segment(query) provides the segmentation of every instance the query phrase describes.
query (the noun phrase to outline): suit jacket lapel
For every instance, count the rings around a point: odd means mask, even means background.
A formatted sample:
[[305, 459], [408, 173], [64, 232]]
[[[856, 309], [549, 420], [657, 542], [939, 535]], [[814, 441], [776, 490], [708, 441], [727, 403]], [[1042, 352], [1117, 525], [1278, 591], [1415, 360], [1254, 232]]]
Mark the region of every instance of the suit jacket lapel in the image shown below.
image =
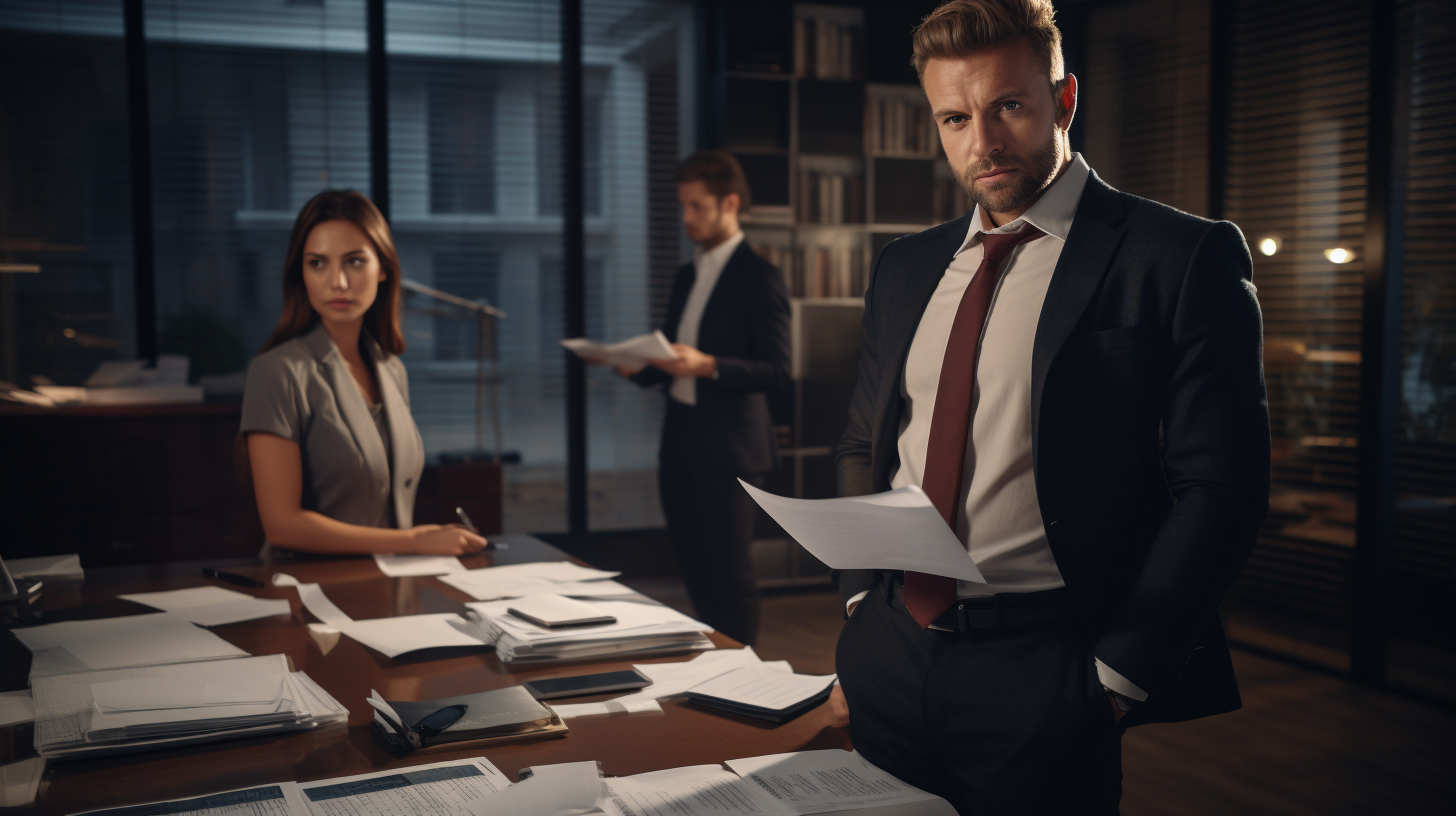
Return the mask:
[[[877, 341], [877, 354], [883, 353], [884, 364], [879, 368], [884, 377], [879, 384], [876, 411], [878, 426], [872, 439], [879, 440], [882, 450], [872, 452], [875, 491], [887, 491], [898, 437], [902, 403], [900, 387], [909, 351], [925, 309], [969, 230], [971, 215], [965, 215], [948, 225], [944, 234], [913, 249], [897, 266], [892, 303], [876, 304], [875, 309], [892, 308], [892, 314], [915, 315], [915, 320], [891, 320], [881, 325], [888, 333]], [[885, 301], [888, 293], [882, 290], [875, 295]]]
[[404, 480], [417, 471], [422, 463], [417, 462], [418, 446], [414, 444], [415, 428], [409, 420], [409, 413], [399, 386], [387, 365], [385, 356], [377, 342], [371, 337], [367, 342], [375, 368], [378, 385], [391, 440], [391, 450], [393, 466], [391, 470], [392, 492], [397, 523], [402, 530], [412, 526], [412, 504], [407, 501], [408, 493]]
[[354, 380], [347, 364], [322, 325], [318, 325], [305, 338], [327, 371], [342, 417], [349, 428], [361, 455], [375, 473], [388, 472], [388, 460], [379, 434], [359, 386]]
[[1039, 468], [1039, 446], [1042, 397], [1050, 368], [1098, 290], [1125, 233], [1122, 204], [1118, 193], [1092, 172], [1088, 178], [1069, 233], [1047, 291], [1036, 332], [1033, 351], [1031, 404], [1034, 468]]

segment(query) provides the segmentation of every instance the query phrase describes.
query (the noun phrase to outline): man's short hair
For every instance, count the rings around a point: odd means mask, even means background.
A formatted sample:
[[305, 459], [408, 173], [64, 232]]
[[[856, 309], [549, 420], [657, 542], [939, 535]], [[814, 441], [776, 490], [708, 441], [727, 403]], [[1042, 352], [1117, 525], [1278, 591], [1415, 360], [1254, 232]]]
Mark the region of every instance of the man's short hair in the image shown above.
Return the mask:
[[1024, 38], [1047, 67], [1049, 81], [1055, 86], [1065, 78], [1065, 66], [1061, 49], [1061, 36], [1054, 19], [1055, 13], [1050, 0], [950, 0], [925, 17], [913, 33], [913, 65], [922, 81], [925, 67], [930, 59], [950, 59], [961, 58], [1012, 39]]
[[739, 194], [741, 211], [747, 212], [751, 203], [751, 192], [745, 175], [737, 159], [729, 153], [719, 150], [702, 150], [688, 157], [678, 165], [676, 179], [679, 184], [697, 181], [704, 183], [710, 193], [720, 200], [730, 194]]

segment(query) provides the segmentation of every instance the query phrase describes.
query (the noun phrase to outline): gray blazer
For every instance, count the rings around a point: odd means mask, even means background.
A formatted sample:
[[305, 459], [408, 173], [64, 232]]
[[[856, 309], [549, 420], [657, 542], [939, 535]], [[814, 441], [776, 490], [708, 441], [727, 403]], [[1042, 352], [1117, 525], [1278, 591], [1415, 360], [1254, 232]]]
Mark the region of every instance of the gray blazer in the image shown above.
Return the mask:
[[366, 332], [364, 344], [372, 357], [391, 439], [393, 470], [366, 401], [343, 358], [322, 324], [258, 356], [250, 365], [242, 409], [241, 433], [263, 431], [294, 441], [300, 446], [304, 473], [302, 507], [349, 524], [377, 526], [392, 492], [397, 525], [404, 530], [413, 526], [413, 506], [425, 459], [422, 441], [409, 409], [409, 394], [406, 369], [398, 357], [385, 355], [374, 338]]

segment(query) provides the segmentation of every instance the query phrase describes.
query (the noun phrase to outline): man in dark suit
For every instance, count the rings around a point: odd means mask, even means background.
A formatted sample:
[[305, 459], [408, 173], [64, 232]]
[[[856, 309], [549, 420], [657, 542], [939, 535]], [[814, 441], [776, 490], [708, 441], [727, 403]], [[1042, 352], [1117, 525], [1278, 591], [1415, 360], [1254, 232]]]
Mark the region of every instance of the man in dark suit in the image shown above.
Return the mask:
[[666, 384], [669, 398], [659, 456], [659, 488], [668, 531], [688, 591], [700, 619], [740, 642], [754, 644], [758, 628], [759, 598], [749, 554], [756, 508], [736, 479], [753, 480], [777, 466], [777, 455], [767, 393], [788, 387], [790, 376], [789, 303], [781, 270], [754, 253], [745, 241], [737, 216], [751, 200], [747, 182], [737, 160], [723, 151], [703, 151], [684, 160], [678, 170], [679, 200], [688, 237], [698, 245], [694, 261], [677, 269], [663, 328], [677, 356], [642, 369], [617, 369], [643, 386]]
[[1076, 108], [1076, 78], [1065, 73], [1050, 0], [952, 0], [927, 17], [914, 35], [915, 62], [951, 167], [976, 206], [971, 215], [889, 244], [878, 260], [866, 298], [859, 378], [837, 460], [840, 493], [853, 496], [918, 485], [953, 528], [986, 579], [980, 584], [915, 572], [851, 571], [837, 575], [849, 617], [838, 645], [835, 712], [866, 759], [953, 802], [961, 814], [1116, 813], [1121, 792], [1120, 735], [1131, 724], [1189, 719], [1236, 709], [1240, 703], [1218, 611], [1267, 513], [1271, 441], [1262, 371], [1261, 324], [1247, 248], [1235, 225], [1203, 219], [1109, 188], [1068, 145], [1067, 134]]

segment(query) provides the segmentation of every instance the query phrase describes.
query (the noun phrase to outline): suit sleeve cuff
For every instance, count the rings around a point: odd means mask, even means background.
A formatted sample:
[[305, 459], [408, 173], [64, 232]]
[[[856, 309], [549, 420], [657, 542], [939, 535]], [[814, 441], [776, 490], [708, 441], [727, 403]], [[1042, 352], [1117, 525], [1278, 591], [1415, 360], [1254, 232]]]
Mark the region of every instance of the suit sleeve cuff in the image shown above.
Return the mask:
[[846, 603], [845, 608], [846, 614], [849, 614], [851, 607], [863, 600], [868, 595], [868, 590], [864, 590], [851, 597]]
[[1147, 693], [1098, 659], [1094, 658], [1097, 672], [1102, 685], [1122, 696], [1139, 701], [1144, 701], [1149, 697]]

